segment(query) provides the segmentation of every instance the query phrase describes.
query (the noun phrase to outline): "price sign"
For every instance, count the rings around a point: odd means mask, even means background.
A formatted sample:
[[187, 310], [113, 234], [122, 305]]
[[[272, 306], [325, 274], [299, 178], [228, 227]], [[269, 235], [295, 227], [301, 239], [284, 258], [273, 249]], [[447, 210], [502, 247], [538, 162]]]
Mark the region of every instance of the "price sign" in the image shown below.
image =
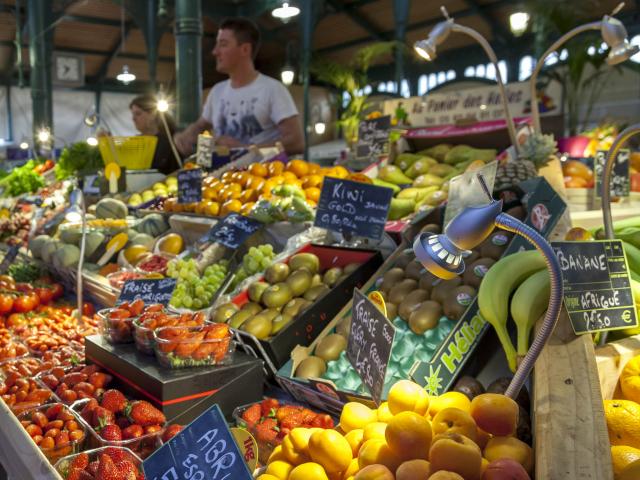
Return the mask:
[[14, 245], [9, 248], [0, 264], [0, 274], [5, 274], [9, 267], [14, 261], [19, 253], [20, 245]]
[[246, 239], [258, 230], [263, 225], [258, 221], [241, 215], [236, 213], [230, 213], [211, 228], [211, 230], [199, 242], [204, 242], [219, 243], [231, 249], [235, 249], [242, 245]]
[[585, 242], [553, 242], [552, 244], [561, 267], [564, 287], [564, 303], [569, 315], [575, 333], [580, 334], [636, 327], [638, 323], [636, 315], [628, 268], [621, 241], [616, 240]]
[[[629, 169], [630, 149], [622, 149], [618, 151], [613, 167], [610, 184], [610, 194], [614, 197], [628, 197], [630, 193], [630, 171]], [[595, 186], [596, 195], [599, 199], [602, 195], [603, 177], [604, 168], [608, 151], [598, 150], [594, 158]]]
[[314, 225], [344, 234], [349, 234], [376, 239], [380, 238], [383, 233], [393, 192], [391, 189], [363, 183], [329, 177], [325, 177], [317, 210]]
[[187, 169], [185, 170], [180, 170], [177, 175], [178, 181], [178, 203], [184, 204], [191, 203], [196, 203], [202, 200], [202, 169]]
[[358, 141], [356, 145], [356, 158], [360, 159], [380, 156], [389, 154], [389, 132], [391, 121], [391, 116], [387, 115], [375, 119], [367, 120], [360, 122], [358, 130]]
[[212, 168], [212, 153], [214, 146], [214, 139], [212, 136], [208, 135], [199, 134], [197, 138], [196, 159], [196, 164], [201, 167], [207, 169]]
[[218, 405], [214, 405], [151, 455], [142, 464], [146, 480], [180, 480], [184, 479], [199, 480], [252, 480], [252, 476], [233, 437]]
[[395, 330], [392, 324], [373, 302], [361, 293], [358, 289], [354, 289], [351, 329], [348, 340], [346, 355], [349, 360], [372, 395], [373, 400], [379, 405], [381, 401], [387, 367], [391, 353]]
[[118, 299], [116, 303], [120, 304], [124, 302], [132, 302], [137, 299], [142, 299], [147, 304], [162, 304], [166, 306], [169, 302], [171, 298], [176, 285], [177, 280], [173, 278], [165, 278], [161, 279], [138, 279], [125, 281]]

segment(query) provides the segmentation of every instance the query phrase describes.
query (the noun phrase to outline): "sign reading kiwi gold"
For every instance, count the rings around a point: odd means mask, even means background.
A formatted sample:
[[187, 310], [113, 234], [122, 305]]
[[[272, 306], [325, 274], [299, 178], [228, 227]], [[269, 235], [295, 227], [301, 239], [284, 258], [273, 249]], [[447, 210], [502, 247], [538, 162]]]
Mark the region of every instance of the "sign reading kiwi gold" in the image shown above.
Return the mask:
[[348, 359], [359, 375], [363, 383], [370, 391], [373, 399], [378, 406], [381, 402], [386, 372], [391, 352], [395, 331], [393, 325], [373, 302], [357, 289], [354, 289], [351, 329], [349, 335], [346, 354]]
[[553, 242], [552, 244], [561, 267], [564, 289], [564, 302], [573, 328], [576, 334], [631, 328], [638, 325], [629, 275], [629, 271], [621, 240], [605, 240], [603, 241], [577, 242]]
[[389, 188], [358, 182], [330, 177], [325, 177], [317, 209], [314, 225], [319, 227], [338, 232], [344, 235], [353, 235], [375, 239], [380, 239], [384, 231], [393, 191]]

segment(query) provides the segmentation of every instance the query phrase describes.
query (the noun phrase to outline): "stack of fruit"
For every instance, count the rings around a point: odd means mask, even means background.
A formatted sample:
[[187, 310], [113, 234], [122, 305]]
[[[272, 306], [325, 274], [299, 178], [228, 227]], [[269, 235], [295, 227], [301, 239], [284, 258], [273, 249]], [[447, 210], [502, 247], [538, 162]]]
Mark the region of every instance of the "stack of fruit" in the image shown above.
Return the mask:
[[113, 377], [103, 371], [95, 365], [63, 368], [59, 366], [47, 371], [39, 373], [36, 378], [56, 394], [65, 404], [70, 405], [77, 400], [88, 398], [99, 398], [112, 381]]
[[129, 343], [133, 342], [133, 320], [143, 313], [145, 306], [144, 301], [137, 299], [130, 303], [125, 301], [116, 307], [104, 309], [97, 312], [96, 316], [100, 319], [101, 325], [101, 332], [104, 338], [111, 343], [115, 344], [122, 343]]
[[174, 369], [181, 368], [217, 365], [228, 363], [235, 348], [235, 343], [231, 341], [232, 333], [228, 325], [224, 324], [206, 324], [197, 326], [186, 326], [164, 327], [154, 330], [154, 347], [159, 363], [165, 367]]
[[271, 265], [273, 260], [275, 257], [275, 253], [271, 244], [264, 244], [256, 247], [250, 247], [249, 251], [243, 256], [242, 261], [234, 276], [230, 287], [232, 290], [246, 279], [264, 271]]
[[102, 447], [63, 458], [54, 465], [58, 473], [66, 480], [90, 480], [111, 479], [144, 480], [144, 475], [140, 459], [127, 448], [113, 447]]
[[584, 163], [578, 160], [570, 160], [562, 163], [562, 169], [564, 178], [565, 188], [594, 188], [594, 174], [592, 169]]
[[531, 447], [514, 436], [518, 421], [518, 404], [506, 396], [490, 393], [480, 394], [470, 401], [462, 394], [443, 400], [432, 398], [417, 384], [407, 381], [400, 381], [391, 388], [388, 401], [373, 410], [362, 404], [353, 402], [345, 404], [340, 419], [340, 431], [295, 427], [283, 440], [281, 446], [275, 448], [268, 461], [265, 473], [259, 476], [257, 480], [275, 480], [283, 478], [290, 480], [328, 480], [334, 478], [361, 480], [414, 480], [418, 479], [445, 480], [482, 480], [502, 479], [529, 480], [533, 467], [533, 452]]
[[146, 354], [154, 355], [154, 331], [160, 328], [181, 326], [188, 327], [202, 325], [206, 319], [206, 314], [199, 312], [194, 314], [190, 313], [184, 313], [180, 315], [171, 314], [161, 305], [150, 305], [133, 323], [135, 331], [134, 336], [135, 343], [138, 350]]
[[173, 176], [170, 176], [166, 178], [164, 182], [157, 182], [149, 189], [147, 189], [139, 193], [133, 193], [129, 198], [128, 205], [135, 208], [140, 206], [142, 204], [147, 204], [155, 200], [165, 198], [177, 194], [178, 186], [177, 177]]
[[170, 261], [167, 268], [167, 275], [172, 278], [177, 278], [177, 283], [174, 292], [170, 301], [170, 305], [176, 308], [182, 308], [198, 310], [209, 307], [215, 294], [221, 287], [227, 274], [228, 265], [228, 261], [222, 260], [206, 267], [203, 272], [199, 271], [197, 259], [175, 259]]

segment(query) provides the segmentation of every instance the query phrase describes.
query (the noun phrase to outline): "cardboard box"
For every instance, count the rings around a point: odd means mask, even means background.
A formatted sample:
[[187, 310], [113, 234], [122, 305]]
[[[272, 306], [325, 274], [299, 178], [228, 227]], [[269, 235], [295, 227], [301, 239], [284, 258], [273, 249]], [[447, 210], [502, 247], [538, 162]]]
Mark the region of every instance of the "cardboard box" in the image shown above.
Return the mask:
[[170, 421], [184, 424], [188, 423], [216, 402], [229, 419], [236, 405], [259, 401], [262, 397], [262, 387], [264, 380], [263, 362], [236, 350], [231, 364], [218, 366], [175, 370], [163, 368], [154, 357], [140, 353], [133, 344], [112, 345], [98, 335], [85, 338], [85, 352], [87, 361], [97, 364], [113, 375], [136, 397], [146, 399], [159, 407]]

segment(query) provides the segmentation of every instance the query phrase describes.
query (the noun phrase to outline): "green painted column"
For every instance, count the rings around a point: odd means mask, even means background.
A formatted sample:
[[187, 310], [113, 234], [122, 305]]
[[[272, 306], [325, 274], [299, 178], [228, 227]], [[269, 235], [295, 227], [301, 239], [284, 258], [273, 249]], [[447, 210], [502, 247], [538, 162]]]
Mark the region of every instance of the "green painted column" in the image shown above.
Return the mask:
[[147, 13], [145, 33], [149, 73], [149, 78], [151, 87], [154, 91], [156, 90], [157, 72], [158, 48], [159, 39], [157, 15], [158, 7], [158, 0], [147, 0]]
[[[405, 44], [405, 39], [409, 13], [410, 5], [410, 0], [394, 0], [395, 35], [395, 40], [401, 44]], [[402, 81], [405, 77], [405, 53], [403, 48], [395, 48], [395, 73], [394, 77], [397, 87], [396, 93], [400, 94]]]
[[37, 131], [43, 128], [49, 128], [53, 134], [52, 80], [52, 37], [53, 29], [49, 28], [52, 15], [52, 0], [28, 0], [28, 21], [30, 41], [29, 45], [30, 67], [30, 78], [33, 118], [33, 127], [34, 137], [37, 141]]
[[202, 23], [201, 2], [197, 0], [176, 0], [175, 5], [176, 68], [177, 121], [179, 125], [183, 127], [195, 121], [199, 118], [201, 111], [202, 83], [202, 52], [201, 39], [203, 30]]
[[305, 146], [304, 156], [307, 160], [309, 156], [310, 116], [311, 118], [310, 95], [310, 69], [313, 34], [318, 16], [317, 14], [320, 2], [312, 0], [302, 0], [300, 3], [301, 12], [300, 25], [302, 36], [302, 58], [301, 71], [303, 82], [303, 123]]

